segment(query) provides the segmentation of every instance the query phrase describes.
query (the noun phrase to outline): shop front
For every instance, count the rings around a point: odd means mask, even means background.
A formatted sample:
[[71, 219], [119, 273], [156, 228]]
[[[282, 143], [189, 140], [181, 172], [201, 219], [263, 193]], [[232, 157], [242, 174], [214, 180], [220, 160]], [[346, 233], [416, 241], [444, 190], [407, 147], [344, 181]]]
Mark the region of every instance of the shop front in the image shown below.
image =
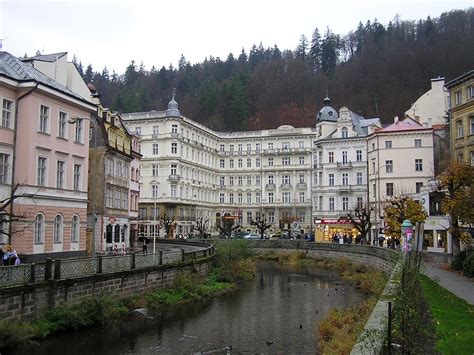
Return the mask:
[[334, 235], [338, 234], [342, 236], [344, 235], [351, 236], [355, 238], [358, 233], [358, 231], [353, 225], [349, 219], [345, 219], [341, 218], [337, 219], [319, 219], [315, 218], [314, 222], [316, 234], [316, 242], [332, 242]]

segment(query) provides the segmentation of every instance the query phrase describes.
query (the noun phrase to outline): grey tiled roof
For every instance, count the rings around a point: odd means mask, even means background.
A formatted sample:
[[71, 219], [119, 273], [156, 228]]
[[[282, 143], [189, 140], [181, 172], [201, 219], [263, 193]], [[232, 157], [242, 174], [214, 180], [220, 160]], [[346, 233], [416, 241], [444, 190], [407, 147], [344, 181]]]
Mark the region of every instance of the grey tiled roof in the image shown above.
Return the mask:
[[57, 82], [48, 76], [37, 70], [29, 63], [25, 62], [5, 51], [0, 51], [0, 74], [16, 81], [32, 81], [37, 82], [75, 98], [90, 104], [88, 100], [75, 93], [63, 85]]
[[63, 56], [67, 55], [67, 52], [58, 52], [60, 53], [55, 53], [43, 55], [37, 55], [32, 57], [24, 58], [20, 59], [25, 62], [35, 60], [47, 62], [54, 62], [58, 59], [63, 57]]

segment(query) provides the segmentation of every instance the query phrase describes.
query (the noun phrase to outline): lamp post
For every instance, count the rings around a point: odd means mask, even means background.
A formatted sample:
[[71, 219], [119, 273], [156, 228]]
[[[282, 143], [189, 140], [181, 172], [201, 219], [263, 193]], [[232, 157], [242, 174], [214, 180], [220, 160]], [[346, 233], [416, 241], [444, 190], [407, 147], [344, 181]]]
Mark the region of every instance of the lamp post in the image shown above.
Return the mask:
[[[96, 235], [95, 231], [96, 219], [95, 209], [96, 201], [96, 173], [92, 174], [93, 182], [92, 205], [92, 225], [91, 252], [91, 256], [95, 258], [95, 241]], [[97, 146], [98, 125], [95, 120], [87, 117], [70, 117], [67, 122], [70, 124], [82, 124], [82, 120], [87, 120], [93, 124], [94, 128], [94, 148], [98, 147]], [[97, 151], [94, 157], [94, 168], [97, 169]], [[77, 125], [76, 128], [77, 130]]]

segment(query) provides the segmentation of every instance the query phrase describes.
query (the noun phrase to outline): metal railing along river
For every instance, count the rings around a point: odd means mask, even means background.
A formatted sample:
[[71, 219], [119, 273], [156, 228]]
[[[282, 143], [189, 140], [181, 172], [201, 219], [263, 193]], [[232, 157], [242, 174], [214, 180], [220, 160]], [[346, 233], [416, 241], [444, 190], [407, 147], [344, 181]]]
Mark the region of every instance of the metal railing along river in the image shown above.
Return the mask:
[[214, 245], [203, 246], [203, 249], [188, 251], [181, 249], [181, 251], [149, 253], [144, 254], [140, 253], [136, 253], [119, 256], [100, 256], [92, 258], [64, 259], [47, 259], [43, 262], [0, 267], [0, 287], [37, 283], [49, 280], [56, 280], [71, 279], [102, 274], [112, 273], [178, 263], [209, 256], [214, 253]]

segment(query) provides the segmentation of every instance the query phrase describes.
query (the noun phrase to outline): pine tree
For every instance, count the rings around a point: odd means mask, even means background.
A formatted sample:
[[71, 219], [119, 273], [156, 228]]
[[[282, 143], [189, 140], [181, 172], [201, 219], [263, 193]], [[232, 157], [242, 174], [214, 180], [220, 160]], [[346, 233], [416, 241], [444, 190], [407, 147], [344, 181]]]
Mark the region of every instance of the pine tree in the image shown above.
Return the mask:
[[310, 49], [309, 53], [310, 55], [313, 68], [314, 71], [319, 71], [321, 68], [321, 37], [319, 31], [320, 30], [316, 27], [312, 35], [312, 37]]

